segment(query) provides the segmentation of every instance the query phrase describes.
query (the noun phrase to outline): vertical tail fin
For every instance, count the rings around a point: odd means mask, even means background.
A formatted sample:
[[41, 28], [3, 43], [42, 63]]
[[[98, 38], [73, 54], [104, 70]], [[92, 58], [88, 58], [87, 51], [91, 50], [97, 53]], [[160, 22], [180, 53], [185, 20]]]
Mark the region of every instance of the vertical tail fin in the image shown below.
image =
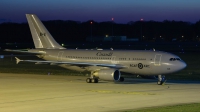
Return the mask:
[[36, 48], [41, 48], [56, 49], [65, 49], [65, 48], [59, 45], [54, 39], [48, 31], [43, 24], [35, 14], [26, 14], [26, 19], [27, 17], [28, 22], [31, 32], [35, 47]]

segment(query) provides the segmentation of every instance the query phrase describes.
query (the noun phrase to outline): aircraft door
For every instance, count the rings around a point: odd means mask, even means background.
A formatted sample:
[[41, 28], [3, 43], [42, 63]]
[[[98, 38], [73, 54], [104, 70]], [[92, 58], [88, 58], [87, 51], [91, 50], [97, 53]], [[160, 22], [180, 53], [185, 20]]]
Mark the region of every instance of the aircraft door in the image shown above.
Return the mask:
[[58, 52], [57, 61], [62, 61], [62, 56], [64, 52], [65, 51], [60, 51]]
[[115, 60], [116, 56], [112, 56], [111, 59], [111, 63], [113, 64], [117, 64], [117, 61]]
[[156, 54], [154, 60], [154, 65], [156, 66], [160, 66], [161, 64], [160, 65], [162, 55], [160, 54]]

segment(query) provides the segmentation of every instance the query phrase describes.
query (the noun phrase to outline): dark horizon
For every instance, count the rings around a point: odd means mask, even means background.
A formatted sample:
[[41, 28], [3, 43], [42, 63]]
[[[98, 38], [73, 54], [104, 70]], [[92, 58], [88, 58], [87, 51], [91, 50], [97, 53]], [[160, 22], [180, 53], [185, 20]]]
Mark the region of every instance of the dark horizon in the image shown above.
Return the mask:
[[[128, 38], [137, 38], [143, 41], [154, 41], [158, 40], [165, 41], [172, 41], [175, 37], [177, 41], [200, 41], [200, 21], [199, 21], [194, 24], [188, 23], [189, 22], [175, 21], [166, 21], [162, 22], [150, 21], [141, 21], [131, 22], [128, 24], [120, 24], [114, 23], [111, 21], [98, 23], [98, 22], [89, 23], [92, 21], [81, 22], [73, 21], [69, 21], [55, 20], [53, 21], [42, 21], [45, 26], [56, 40], [59, 42], [70, 41], [76, 40], [77, 41], [86, 41], [87, 36], [88, 37], [105, 37], [106, 35], [111, 36], [125, 36]], [[5, 24], [0, 24], [0, 32], [1, 30], [0, 36], [2, 40], [2, 42], [6, 43], [9, 42], [32, 42], [31, 34], [30, 31], [29, 27], [27, 23], [3, 23]]]
[[[97, 21], [91, 19], [84, 21], [68, 20], [64, 20], [56, 19], [54, 20], [40, 20], [43, 22], [58, 21], [64, 21], [62, 22], [70, 21], [80, 23], [93, 22], [93, 24], [96, 23], [103, 23], [110, 22], [116, 24], [128, 24], [136, 22], [160, 22], [158, 23], [167, 22], [165, 21], [170, 22], [182, 22], [191, 24], [195, 24], [199, 22], [200, 20], [200, 18], [198, 21], [194, 22], [187, 21], [183, 21], [179, 20], [181, 21], [171, 20], [165, 20], [161, 21], [151, 20], [147, 21], [143, 20], [129, 21], [126, 23], [118, 23], [114, 21], [110, 20], [111, 21], [107, 20], [109, 21], [99, 21], [101, 22]], [[0, 24], [7, 23], [12, 23], [21, 24], [26, 23], [24, 24], [29, 23], [27, 21], [21, 22], [14, 22], [7, 20], [0, 20]]]

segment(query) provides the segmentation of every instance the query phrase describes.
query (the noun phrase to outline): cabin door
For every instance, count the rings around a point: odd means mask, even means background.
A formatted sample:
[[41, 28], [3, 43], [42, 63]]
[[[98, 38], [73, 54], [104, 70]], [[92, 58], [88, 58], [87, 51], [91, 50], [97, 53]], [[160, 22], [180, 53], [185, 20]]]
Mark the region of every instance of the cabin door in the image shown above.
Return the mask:
[[62, 56], [64, 52], [65, 51], [60, 51], [58, 52], [57, 61], [62, 61]]
[[154, 60], [154, 65], [156, 66], [160, 66], [161, 65], [160, 62], [161, 64], [161, 59], [162, 55], [160, 54], [156, 54]]
[[112, 64], [116, 64], [116, 59], [115, 61], [116, 56], [112, 56], [111, 58], [111, 62]]

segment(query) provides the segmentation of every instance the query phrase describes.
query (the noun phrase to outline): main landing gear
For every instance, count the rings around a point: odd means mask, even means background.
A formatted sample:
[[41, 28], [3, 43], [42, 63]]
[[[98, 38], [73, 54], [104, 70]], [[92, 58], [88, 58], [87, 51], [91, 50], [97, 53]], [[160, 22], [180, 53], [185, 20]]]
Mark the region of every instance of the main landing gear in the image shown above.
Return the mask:
[[98, 78], [93, 75], [94, 72], [91, 72], [91, 74], [90, 78], [87, 78], [86, 81], [88, 83], [98, 83]]
[[98, 79], [96, 78], [87, 78], [86, 81], [88, 83], [98, 83]]
[[[86, 81], [88, 83], [98, 83], [99, 82], [99, 78], [96, 74], [95, 76], [95, 72], [91, 72], [91, 74], [90, 78], [87, 78]], [[123, 82], [124, 81], [124, 77], [120, 77], [120, 78], [116, 80], [116, 79], [113, 78], [114, 82], [115, 81]], [[109, 79], [102, 79], [105, 80], [112, 80], [108, 78]]]
[[166, 82], [165, 77], [164, 75], [158, 75], [158, 80], [157, 84], [160, 85], [162, 85]]

